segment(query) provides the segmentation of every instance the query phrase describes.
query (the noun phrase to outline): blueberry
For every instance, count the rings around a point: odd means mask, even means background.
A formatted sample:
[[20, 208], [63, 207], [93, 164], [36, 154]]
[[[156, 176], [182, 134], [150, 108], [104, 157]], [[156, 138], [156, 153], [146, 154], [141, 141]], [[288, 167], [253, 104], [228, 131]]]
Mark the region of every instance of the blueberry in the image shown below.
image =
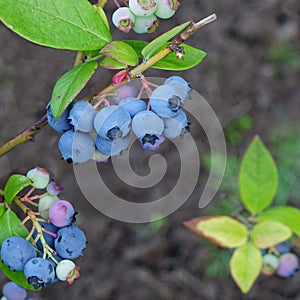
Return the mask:
[[281, 256], [280, 255], [279, 265], [276, 271], [276, 272], [278, 276], [286, 278], [291, 277], [299, 270], [299, 262], [298, 257], [294, 254], [290, 253], [286, 253]]
[[49, 210], [49, 218], [53, 225], [57, 226], [58, 227], [63, 227], [68, 225], [72, 223], [74, 218], [75, 212], [73, 207], [71, 203], [65, 200], [59, 200], [52, 205]]
[[127, 33], [133, 28], [135, 20], [135, 17], [131, 11], [128, 7], [120, 7], [113, 13], [112, 17], [112, 21], [113, 23], [118, 29]]
[[132, 129], [134, 133], [138, 138], [142, 144], [143, 146], [147, 143], [154, 145], [159, 138], [159, 137], [162, 133], [164, 128], [164, 123], [162, 119], [153, 112], [151, 111], [146, 111], [148, 110], [140, 112], [133, 118], [132, 123]]
[[182, 108], [182, 98], [179, 97], [177, 91], [176, 93], [176, 88], [170, 85], [161, 85], [154, 90], [150, 98], [150, 102], [151, 108], [155, 113], [161, 117], [165, 118], [174, 117], [179, 113]]
[[5, 283], [2, 289], [3, 296], [5, 297], [9, 300], [25, 300], [27, 295], [27, 294], [26, 290], [18, 285], [14, 282], [10, 281], [10, 282]]
[[33, 258], [28, 261], [27, 262], [24, 267], [24, 274], [29, 284], [32, 284], [35, 289], [52, 284], [55, 280], [55, 271], [52, 261], [51, 263], [48, 259], [44, 259], [40, 257], [36, 257], [38, 258]]
[[144, 110], [146, 110], [147, 106], [147, 104], [143, 101], [134, 97], [127, 97], [120, 101], [119, 106], [121, 106], [128, 111], [132, 119], [137, 113], [138, 113]]
[[94, 119], [96, 115], [96, 111], [92, 105], [89, 102], [85, 101], [77, 101], [79, 102], [75, 102], [75, 103], [70, 111], [69, 116], [70, 124], [72, 124], [73, 125], [75, 130], [78, 130], [84, 132], [89, 132], [93, 130], [93, 125]]
[[62, 281], [66, 281], [70, 284], [72, 284], [73, 283], [75, 279], [80, 277], [79, 268], [80, 267], [76, 267], [75, 263], [72, 261], [67, 259], [65, 260], [60, 261], [56, 268], [56, 275], [58, 279]]
[[59, 193], [63, 191], [63, 187], [61, 183], [59, 182], [57, 182], [53, 180], [51, 180], [51, 181], [48, 185], [46, 189], [49, 195], [55, 196], [59, 194]]
[[159, 148], [160, 144], [162, 144], [164, 142], [165, 138], [163, 135], [161, 135], [156, 138], [158, 139], [155, 139], [155, 143], [154, 144], [150, 143], [145, 143], [143, 144], [141, 140], [139, 141], [141, 141], [143, 150], [146, 150], [155, 151]]
[[131, 82], [128, 82], [115, 90], [114, 93], [115, 93], [118, 95], [111, 98], [115, 102], [113, 103], [119, 104], [120, 101], [125, 98], [130, 97], [137, 97], [137, 96], [139, 93], [139, 91], [135, 84]]
[[148, 16], [153, 15], [157, 7], [156, 2], [156, 0], [129, 0], [129, 7], [132, 12], [135, 16], [143, 17], [147, 17]]
[[118, 138], [125, 137], [129, 133], [130, 129], [131, 117], [129, 113], [125, 109], [120, 106], [115, 105], [111, 105], [103, 108], [97, 114], [94, 121], [94, 126], [97, 133], [100, 137], [111, 140]]
[[55, 130], [60, 133], [62, 133], [71, 129], [72, 129], [72, 127], [68, 119], [69, 111], [71, 106], [68, 107], [59, 118], [55, 119], [53, 115], [50, 107], [50, 103], [48, 103], [48, 104], [46, 107], [47, 120], [49, 125]]
[[120, 155], [122, 151], [128, 149], [128, 147], [130, 140], [130, 134], [122, 138], [119, 138], [112, 140], [105, 139], [97, 135], [95, 142], [96, 146], [96, 149], [101, 153], [105, 155], [112, 156]]
[[290, 252], [290, 246], [288, 242], [284, 242], [280, 243], [276, 245], [275, 246], [275, 250], [280, 254], [284, 254]]
[[61, 228], [58, 232], [57, 237], [55, 240], [55, 249], [60, 257], [67, 259], [74, 259], [78, 257], [83, 255], [83, 251], [86, 247], [86, 237], [84, 233], [81, 229], [76, 226], [72, 225]]
[[164, 128], [163, 135], [169, 138], [175, 138], [181, 136], [183, 136], [186, 132], [190, 132], [190, 122], [188, 122], [187, 118], [185, 113], [181, 110], [178, 115], [172, 118], [167, 118], [163, 119], [164, 123]]
[[136, 16], [135, 20], [135, 24], [133, 28], [133, 29], [135, 32], [140, 34], [149, 33], [155, 32], [156, 29], [159, 24], [159, 23], [156, 16], [154, 15], [149, 15], [151, 16], [144, 17], [140, 17]]
[[15, 271], [19, 271], [23, 270], [25, 263], [30, 259], [36, 257], [36, 250], [33, 245], [23, 238], [17, 236], [13, 236], [4, 240], [1, 246], [1, 256], [3, 263], [9, 266], [11, 270]]
[[267, 254], [263, 256], [263, 263], [261, 273], [267, 275], [272, 275], [278, 267], [279, 265], [279, 261], [278, 257], [272, 254]]
[[157, 4], [157, 8], [155, 12], [155, 15], [160, 18], [163, 19], [167, 19], [172, 17], [175, 13], [180, 4], [177, 0], [156, 0]]
[[182, 77], [178, 76], [172, 76], [167, 79], [166, 79], [164, 83], [165, 85], [169, 85], [174, 87], [178, 95], [182, 100], [183, 101], [186, 99], [191, 99], [190, 93], [192, 89], [189, 82], [185, 81]]
[[[54, 234], [56, 234], [59, 229], [59, 228], [54, 225], [50, 223], [44, 222], [40, 222], [40, 225], [46, 230]], [[43, 232], [43, 236], [47, 244], [53, 249], [54, 247], [54, 241], [55, 237], [52, 235], [46, 232]], [[40, 239], [39, 239], [36, 244], [39, 250], [43, 251], [43, 246]], [[35, 230], [32, 236], [35, 239], [37, 235], [37, 231]]]
[[[53, 204], [59, 200], [60, 199], [56, 196], [52, 195], [46, 195], [42, 197], [41, 197], [38, 204], [38, 211], [40, 212], [45, 211], [43, 210], [48, 210]], [[46, 219], [50, 218], [49, 217], [49, 211], [47, 211], [42, 213], [41, 214], [41, 216]]]
[[29, 170], [26, 175], [29, 179], [33, 181], [32, 185], [33, 187], [38, 189], [42, 189], [46, 188], [49, 183], [50, 179], [49, 173], [48, 173], [46, 169], [40, 167], [36, 167], [36, 168]]
[[60, 151], [62, 155], [64, 160], [75, 163], [82, 163], [88, 161], [94, 153], [94, 146], [95, 148], [94, 142], [90, 135], [86, 133], [78, 131], [76, 132], [69, 130], [63, 134], [59, 140], [58, 145]]

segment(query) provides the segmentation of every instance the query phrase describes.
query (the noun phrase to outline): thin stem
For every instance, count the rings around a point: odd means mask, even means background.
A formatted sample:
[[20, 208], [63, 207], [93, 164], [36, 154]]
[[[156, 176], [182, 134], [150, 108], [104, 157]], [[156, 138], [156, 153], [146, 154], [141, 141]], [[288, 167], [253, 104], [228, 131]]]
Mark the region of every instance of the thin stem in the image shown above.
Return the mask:
[[74, 67], [82, 63], [84, 54], [84, 52], [80, 51], [78, 51], [76, 55], [76, 57], [73, 65]]
[[[30, 141], [33, 141], [33, 136], [42, 128], [47, 125], [47, 116], [45, 115], [36, 123], [30, 128], [26, 130], [0, 147], [0, 157], [14, 148], [20, 144]], [[146, 70], [172, 52], [171, 47], [168, 46], [152, 57], [148, 60], [142, 63], [129, 72], [128, 76], [131, 80], [141, 76]], [[174, 39], [173, 43], [179, 45], [182, 43], [199, 30], [206, 25], [212, 22], [217, 18], [215, 14], [213, 14], [196, 23], [192, 22], [178, 37]], [[90, 100], [96, 97], [100, 96], [104, 94], [111, 93], [117, 88], [127, 83], [129, 78], [124, 78], [122, 82], [119, 85], [111, 84], [93, 96], [86, 99], [86, 100]], [[78, 52], [74, 64], [75, 65], [81, 56]], [[102, 6], [105, 1], [98, 1], [98, 5]]]

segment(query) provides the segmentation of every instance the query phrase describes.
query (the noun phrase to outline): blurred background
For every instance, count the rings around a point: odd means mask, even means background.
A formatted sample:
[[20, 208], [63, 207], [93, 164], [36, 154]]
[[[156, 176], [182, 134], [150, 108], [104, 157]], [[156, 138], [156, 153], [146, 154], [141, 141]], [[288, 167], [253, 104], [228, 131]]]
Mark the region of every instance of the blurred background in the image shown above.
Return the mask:
[[[187, 20], [199, 20], [213, 13], [217, 14], [218, 20], [209, 25], [188, 40], [188, 44], [206, 51], [208, 55], [200, 65], [191, 70], [176, 73], [192, 83], [193, 88], [209, 102], [222, 124], [227, 141], [228, 155], [227, 169], [221, 189], [209, 206], [201, 210], [197, 207], [200, 194], [207, 179], [209, 166], [209, 146], [204, 133], [198, 124], [192, 125], [192, 134], [199, 148], [202, 165], [198, 185], [189, 200], [179, 209], [167, 218], [148, 224], [137, 225], [118, 222], [103, 215], [87, 202], [77, 186], [72, 166], [61, 160], [57, 145], [59, 135], [48, 127], [37, 135], [34, 143], [23, 144], [0, 159], [0, 187], [12, 173], [26, 173], [31, 167], [42, 166], [48, 169], [55, 178], [64, 184], [63, 198], [72, 202], [79, 213], [78, 224], [87, 234], [88, 246], [83, 257], [79, 259], [82, 278], [69, 287], [64, 282], [44, 288], [42, 292], [29, 292], [33, 299], [86, 299], [90, 300], [169, 299], [227, 299], [267, 299], [278, 300], [289, 299], [300, 300], [300, 274], [289, 280], [260, 277], [248, 295], [242, 295], [228, 274], [227, 264], [231, 252], [221, 252], [206, 244], [182, 226], [182, 221], [201, 215], [214, 212], [225, 213], [234, 209], [238, 199], [237, 186], [238, 166], [245, 149], [255, 134], [260, 135], [277, 161], [280, 175], [280, 184], [275, 203], [289, 203], [299, 207], [300, 147], [299, 117], [300, 111], [300, 0], [243, 0], [211, 1], [181, 0], [182, 5], [172, 19], [163, 21], [157, 32], [144, 37], [133, 34], [128, 35], [118, 32], [112, 27], [114, 39], [139, 38], [150, 40], [159, 34]], [[44, 113], [55, 83], [62, 74], [72, 67], [76, 53], [37, 46], [23, 40], [0, 23], [0, 143], [2, 144], [37, 121]], [[102, 177], [109, 182], [115, 192], [126, 196], [133, 201], [153, 201], [161, 191], [154, 187], [139, 195], [119, 185], [110, 163], [98, 167]], [[158, 187], [164, 193], [176, 182], [178, 157], [172, 143], [166, 142], [159, 151], [168, 160], [168, 173], [163, 186]], [[113, 72], [102, 70], [97, 72], [79, 97], [90, 96], [110, 83]], [[139, 151], [130, 154], [134, 170], [141, 175], [149, 173], [148, 162], [151, 153]], [[164, 77], [170, 76], [171, 72], [151, 70], [145, 75]], [[116, 9], [112, 0], [106, 7], [109, 15]], [[0, 287], [7, 280], [0, 273]]]

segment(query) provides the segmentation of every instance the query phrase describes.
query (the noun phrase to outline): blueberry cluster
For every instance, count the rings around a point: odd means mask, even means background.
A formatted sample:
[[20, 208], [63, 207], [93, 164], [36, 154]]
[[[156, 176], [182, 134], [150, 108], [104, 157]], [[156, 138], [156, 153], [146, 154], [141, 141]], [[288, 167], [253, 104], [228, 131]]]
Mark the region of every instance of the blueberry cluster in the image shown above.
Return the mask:
[[261, 273], [270, 276], [275, 273], [279, 276], [284, 278], [288, 278], [293, 276], [299, 269], [299, 261], [298, 257], [294, 254], [290, 252], [290, 246], [288, 242], [282, 242], [274, 247], [274, 249], [270, 249], [262, 250], [263, 258], [263, 264], [262, 268]]
[[[11, 236], [3, 240], [0, 251], [2, 262], [6, 265], [13, 271], [22, 271], [28, 282], [36, 289], [55, 283], [59, 280], [66, 281], [71, 284], [77, 278], [79, 278], [79, 269], [72, 260], [77, 258], [83, 255], [83, 251], [86, 247], [86, 237], [83, 231], [78, 227], [74, 225], [76, 212], [70, 202], [58, 198], [58, 194], [64, 189], [61, 184], [50, 179], [49, 173], [43, 168], [37, 167], [27, 172], [26, 176], [31, 180], [33, 189], [23, 197], [20, 198], [22, 202], [32, 204], [34, 200], [38, 200], [38, 213], [28, 214], [28, 217], [32, 216], [33, 229], [26, 239], [19, 236]], [[46, 189], [47, 192], [37, 195], [30, 195], [34, 189]], [[9, 299], [20, 299], [18, 298], [11, 298], [6, 288], [3, 294]], [[9, 290], [14, 290], [15, 286], [11, 282]], [[39, 214], [41, 218], [34, 217]], [[29, 242], [32, 237], [33, 243]]]
[[106, 157], [120, 155], [122, 151], [128, 148], [130, 137], [130, 130], [132, 130], [142, 144], [143, 149], [156, 150], [165, 139], [165, 137], [170, 138], [182, 137], [185, 133], [190, 131], [188, 119], [182, 108], [186, 99], [190, 99], [191, 88], [188, 82], [178, 76], [171, 76], [161, 85], [154, 89], [149, 99], [148, 108], [146, 102], [138, 98], [138, 90], [133, 84], [129, 83], [117, 89], [116, 92], [117, 96], [113, 98], [115, 104], [106, 106], [97, 112], [93, 106], [88, 102], [84, 101], [79, 101], [71, 104], [61, 117], [54, 119], [49, 106], [47, 107], [48, 123], [59, 132], [64, 132], [59, 141], [58, 145], [63, 158], [69, 162], [79, 163], [84, 162], [92, 158], [98, 161], [103, 161], [103, 156]]
[[165, 19], [169, 19], [174, 15], [180, 4], [177, 0], [128, 0], [128, 7], [119, 7], [113, 14], [112, 19], [113, 23], [118, 29], [123, 31], [127, 33], [132, 29], [137, 33], [141, 34], [154, 32], [159, 24], [158, 18]]

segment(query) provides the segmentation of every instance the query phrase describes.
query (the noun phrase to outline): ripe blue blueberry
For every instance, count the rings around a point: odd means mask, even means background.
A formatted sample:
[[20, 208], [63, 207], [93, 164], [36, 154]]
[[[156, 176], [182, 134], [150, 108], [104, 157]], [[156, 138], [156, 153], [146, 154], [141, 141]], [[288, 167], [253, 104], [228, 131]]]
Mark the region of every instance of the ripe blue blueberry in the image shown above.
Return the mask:
[[[40, 225], [47, 231], [45, 232], [44, 230], [42, 234], [47, 244], [53, 249], [54, 247], [54, 241], [56, 237], [48, 233], [49, 232], [56, 234], [59, 229], [59, 228], [54, 225], [50, 223], [44, 222], [40, 222]], [[39, 239], [36, 244], [39, 250], [43, 251], [43, 246], [40, 239]], [[35, 230], [32, 236], [35, 239], [37, 235], [37, 231]]]
[[156, 141], [162, 133], [164, 128], [164, 123], [162, 119], [153, 112], [151, 111], [146, 111], [148, 110], [140, 112], [133, 118], [132, 123], [132, 129], [134, 133], [138, 138], [142, 144], [143, 145], [147, 143], [154, 145]]
[[132, 118], [138, 113], [144, 110], [146, 110], [147, 106], [146, 102], [134, 97], [127, 97], [120, 101], [119, 106], [121, 106], [128, 111], [131, 117]]
[[60, 133], [62, 133], [71, 129], [72, 129], [72, 125], [70, 124], [68, 119], [69, 111], [69, 107], [66, 109], [60, 117], [56, 119], [53, 115], [50, 107], [50, 103], [48, 103], [48, 105], [46, 107], [47, 120], [49, 125], [55, 130]]
[[130, 129], [131, 117], [127, 110], [119, 106], [115, 105], [111, 105], [103, 108], [97, 114], [94, 120], [94, 126], [97, 134], [103, 138], [111, 140], [124, 137], [129, 133]]
[[182, 98], [178, 97], [178, 93], [174, 87], [170, 85], [161, 85], [154, 90], [150, 98], [150, 102], [151, 108], [155, 113], [161, 117], [166, 118], [174, 117], [179, 113], [182, 108]]
[[171, 18], [175, 13], [180, 4], [177, 0], [156, 0], [157, 4], [157, 8], [155, 12], [155, 15], [160, 18], [165, 19]]
[[275, 250], [280, 254], [284, 254], [290, 252], [290, 247], [289, 243], [285, 241], [285, 242], [280, 243], [276, 245], [275, 246]]
[[182, 100], [183, 101], [186, 99], [191, 99], [190, 93], [192, 89], [189, 82], [185, 81], [182, 77], [178, 76], [172, 76], [165, 80], [164, 84], [172, 86], [175, 88], [178, 95]]
[[126, 33], [127, 33], [133, 28], [135, 21], [135, 17], [134, 15], [128, 7], [120, 7], [113, 13], [112, 17], [112, 21], [115, 26], [120, 30]]
[[164, 128], [163, 135], [169, 138], [183, 137], [183, 136], [186, 132], [190, 132], [190, 122], [188, 122], [187, 118], [185, 113], [181, 110], [175, 117], [171, 118], [167, 118], [163, 119], [164, 123]]
[[65, 200], [59, 200], [52, 205], [49, 210], [49, 218], [53, 225], [57, 226], [58, 227], [62, 227], [66, 226], [70, 224], [74, 221], [75, 212], [73, 207], [71, 203]]
[[76, 226], [72, 225], [61, 228], [57, 233], [57, 237], [55, 240], [55, 249], [60, 257], [67, 259], [74, 259], [78, 257], [83, 255], [83, 251], [86, 247], [86, 237], [84, 233], [81, 229]]
[[71, 130], [69, 130], [62, 135], [59, 140], [58, 145], [60, 151], [63, 157], [63, 159], [70, 163], [82, 163], [88, 161], [91, 157], [93, 155], [95, 146], [93, 140], [89, 134], [79, 131], [75, 132]]
[[159, 23], [156, 16], [154, 15], [149, 15], [151, 16], [144, 17], [140, 17], [136, 16], [135, 21], [135, 23], [133, 29], [135, 32], [140, 34], [149, 33], [155, 32], [156, 29], [159, 24]]
[[298, 258], [295, 254], [291, 253], [286, 253], [281, 256], [280, 255], [279, 265], [276, 271], [276, 272], [278, 276], [286, 278], [291, 277], [299, 270], [299, 262]]
[[155, 151], [159, 148], [160, 144], [161, 144], [165, 141], [165, 137], [162, 135], [161, 135], [156, 139], [154, 144], [152, 144], [148, 142], [149, 143], [145, 143], [143, 144], [142, 142], [142, 149], [145, 150]]
[[9, 300], [25, 300], [27, 295], [27, 294], [26, 290], [18, 285], [14, 282], [10, 281], [10, 282], [5, 283], [2, 289], [3, 296], [5, 297]]
[[148, 16], [153, 15], [157, 7], [156, 0], [129, 0], [129, 7], [135, 16], [143, 17], [147, 17]]
[[267, 254], [263, 256], [263, 263], [261, 271], [261, 273], [269, 276], [273, 274], [274, 274], [275, 270], [277, 269], [279, 265], [279, 261], [278, 257], [272, 254]]
[[27, 261], [24, 267], [24, 274], [29, 284], [32, 284], [35, 289], [52, 284], [55, 280], [55, 270], [53, 265], [48, 259], [44, 259], [40, 257], [36, 257], [31, 259]]
[[89, 102], [85, 101], [77, 101], [79, 102], [75, 102], [75, 103], [70, 111], [69, 116], [70, 124], [72, 124], [73, 125], [75, 130], [78, 130], [84, 132], [89, 132], [93, 130], [93, 122], [96, 114], [96, 110], [94, 108]]
[[121, 138], [117, 138], [113, 140], [104, 139], [98, 135], [97, 136], [95, 141], [96, 147], [97, 150], [101, 153], [108, 156], [112, 156], [121, 155], [121, 151], [128, 149], [128, 147], [130, 140], [130, 134], [127, 134], [125, 137]]
[[119, 104], [120, 101], [125, 98], [130, 97], [137, 97], [137, 96], [139, 93], [139, 91], [135, 84], [132, 82], [128, 82], [115, 90], [114, 93], [118, 94], [117, 95], [112, 97], [112, 99], [115, 104]]
[[49, 183], [50, 179], [49, 173], [48, 173], [46, 169], [40, 167], [36, 167], [36, 168], [29, 170], [26, 175], [33, 183], [32, 184], [33, 187], [38, 189], [42, 189], [46, 188]]
[[17, 236], [13, 236], [4, 240], [1, 246], [1, 257], [4, 264], [9, 266], [11, 270], [15, 271], [19, 271], [23, 270], [25, 263], [30, 259], [36, 257], [36, 250], [33, 245], [23, 238]]
[[[59, 200], [59, 199], [57, 196], [51, 195], [48, 194], [40, 198], [38, 205], [38, 210], [43, 218], [48, 219], [49, 217], [49, 211], [47, 211], [53, 204]], [[40, 212], [45, 211], [42, 213]]]

